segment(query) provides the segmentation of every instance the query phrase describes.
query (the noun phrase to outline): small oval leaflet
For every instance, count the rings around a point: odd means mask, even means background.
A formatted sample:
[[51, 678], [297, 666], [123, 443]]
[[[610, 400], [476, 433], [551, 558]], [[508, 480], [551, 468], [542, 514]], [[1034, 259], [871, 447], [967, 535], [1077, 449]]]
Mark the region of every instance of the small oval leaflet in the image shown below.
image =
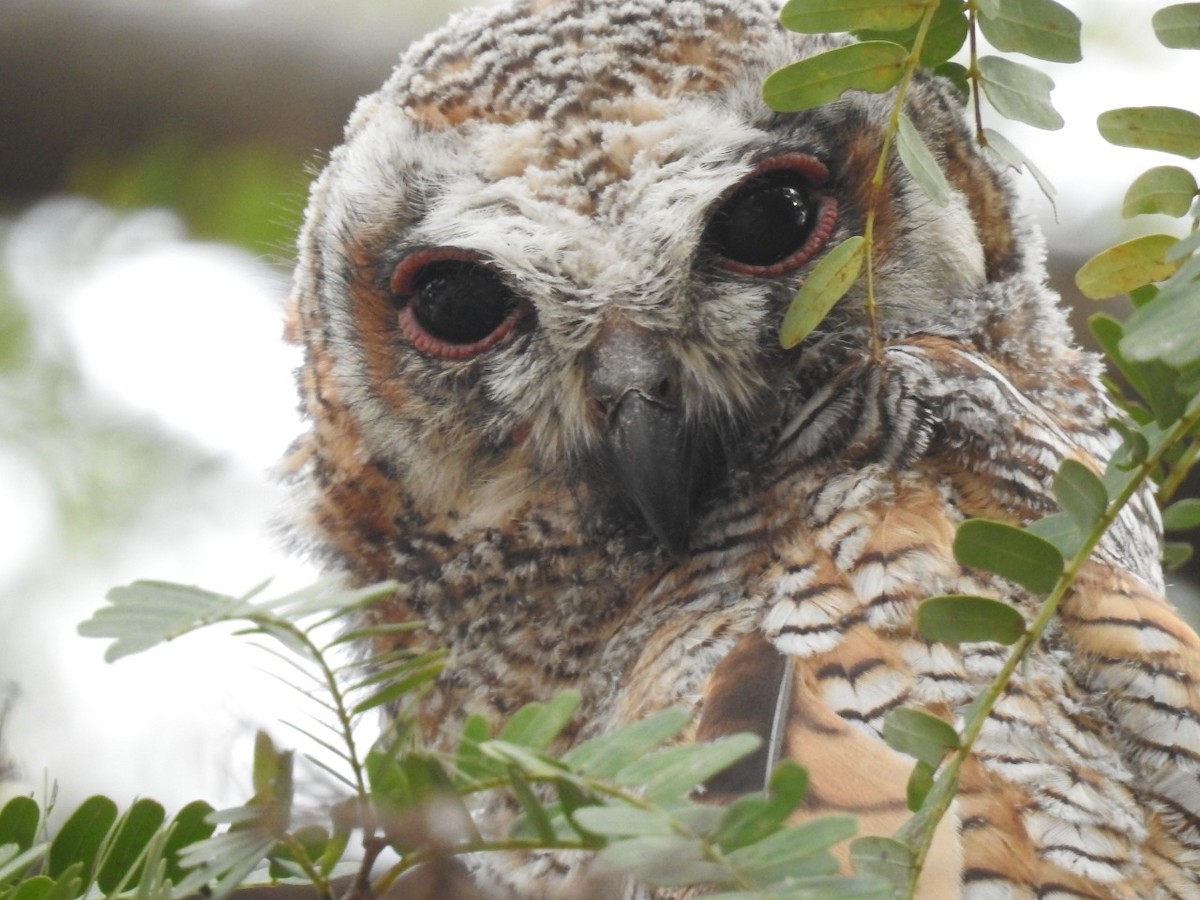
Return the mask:
[[1097, 121], [1101, 136], [1114, 145], [1162, 151], [1194, 159], [1200, 156], [1200, 115], [1187, 110], [1161, 106], [1119, 108], [1101, 113]]
[[1183, 3], [1164, 7], [1156, 11], [1152, 18], [1152, 24], [1158, 39], [1163, 46], [1176, 49], [1200, 49], [1200, 3]]
[[1080, 43], [1080, 19], [1072, 12], [1053, 0], [1022, 0], [997, 5], [994, 15], [983, 14], [979, 19], [980, 30], [990, 43], [999, 50], [1019, 52], [1043, 60], [1067, 63], [1078, 62], [1082, 57]]
[[936, 769], [946, 753], [960, 747], [959, 735], [949, 723], [929, 713], [915, 709], [902, 707], [893, 710], [886, 716], [883, 729], [884, 740], [893, 749], [910, 756]]
[[1028, 66], [999, 57], [985, 56], [978, 60], [984, 93], [995, 108], [1005, 117], [1047, 130], [1058, 130], [1065, 122], [1053, 106], [1049, 95], [1054, 86], [1053, 80], [1043, 73]]
[[901, 30], [917, 22], [926, 4], [923, 0], [877, 0], [857, 6], [844, 0], [790, 0], [780, 13], [780, 22], [789, 30], [805, 33], [846, 32], [868, 29], [887, 31]]
[[1159, 213], [1176, 217], [1186, 216], [1198, 189], [1195, 177], [1187, 170], [1177, 166], [1159, 166], [1142, 173], [1128, 188], [1123, 201], [1122, 216], [1128, 219], [1137, 215]]
[[907, 51], [899, 45], [888, 41], [868, 41], [832, 49], [789, 65], [771, 74], [763, 84], [762, 95], [764, 102], [773, 109], [783, 112], [795, 112], [823, 105], [837, 99], [846, 90], [857, 89], [873, 92], [883, 92], [895, 85], [902, 75]]
[[950, 187], [940, 167], [916, 128], [907, 115], [902, 112], [899, 117], [899, 125], [897, 137], [897, 149], [904, 165], [927, 196], [939, 206], [944, 207], [950, 203]]
[[1108, 494], [1104, 484], [1099, 477], [1079, 461], [1072, 459], [1065, 459], [1054, 476], [1052, 488], [1058, 502], [1082, 533], [1087, 534], [1094, 528], [1106, 511], [1108, 504]]
[[991, 598], [971, 595], [947, 595], [924, 600], [918, 608], [917, 621], [918, 631], [931, 640], [948, 643], [992, 641], [1010, 646], [1024, 634], [1027, 624], [1019, 611], [1005, 603]]
[[1194, 498], [1186, 498], [1173, 503], [1162, 511], [1164, 529], [1171, 531], [1191, 530], [1200, 526], [1200, 499]]
[[1045, 593], [1051, 590], [1062, 573], [1064, 560], [1059, 550], [1047, 541], [1015, 526], [984, 519], [970, 519], [958, 526], [953, 546], [955, 558], [963, 565], [984, 569], [1007, 578], [1034, 593]]
[[837, 302], [842, 299], [858, 279], [865, 259], [866, 247], [864, 237], [856, 235], [847, 239], [832, 250], [813, 267], [786, 312], [780, 330], [780, 344], [785, 349], [790, 349], [805, 339], [825, 317]]

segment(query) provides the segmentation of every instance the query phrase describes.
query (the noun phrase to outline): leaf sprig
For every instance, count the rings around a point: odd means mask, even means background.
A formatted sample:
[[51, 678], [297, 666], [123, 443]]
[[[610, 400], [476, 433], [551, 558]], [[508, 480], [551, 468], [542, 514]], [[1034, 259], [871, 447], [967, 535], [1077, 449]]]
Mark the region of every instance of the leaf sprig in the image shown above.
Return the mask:
[[[1108, 316], [1093, 317], [1092, 327], [1109, 358], [1133, 386], [1134, 397], [1118, 396], [1134, 423], [1114, 422], [1125, 440], [1102, 478], [1073, 459], [1062, 463], [1052, 488], [1063, 511], [1022, 528], [985, 520], [969, 520], [959, 527], [953, 550], [959, 563], [988, 570], [1045, 597], [1029, 624], [1015, 608], [991, 598], [959, 596], [932, 597], [919, 607], [917, 626], [928, 639], [938, 641], [992, 641], [1013, 646], [1001, 671], [969, 708], [958, 728], [919, 710], [899, 709], [885, 719], [884, 738], [892, 747], [917, 759], [907, 789], [914, 816], [894, 837], [863, 837], [853, 842], [851, 856], [856, 871], [881, 874], [893, 884], [894, 897], [912, 897], [936, 829], [957, 791], [959, 774], [991, 710], [1038, 641], [1104, 533], [1143, 484], [1154, 483], [1168, 530], [1200, 527], [1200, 503], [1171, 500], [1200, 457], [1200, 195], [1194, 174], [1178, 166], [1159, 166], [1138, 177], [1125, 197], [1125, 216], [1158, 213], [1193, 219], [1188, 239], [1153, 234], [1105, 251], [1081, 269], [1077, 281], [1086, 296], [1103, 297], [1130, 292], [1138, 308], [1126, 325]], [[1004, 117], [1051, 130], [1064, 124], [1049, 97], [1054, 82], [1034, 68], [1005, 58], [976, 54], [977, 31], [998, 49], [1060, 63], [1080, 60], [1080, 20], [1054, 0], [881, 0], [862, 10], [829, 0], [791, 0], [780, 17], [796, 31], [850, 31], [866, 42], [818, 54], [774, 73], [764, 85], [764, 100], [779, 109], [803, 109], [822, 104], [846, 90], [897, 91], [872, 185], [877, 193], [894, 135], [900, 161], [933, 202], [945, 202], [947, 188], [903, 114], [904, 90], [918, 66], [928, 67], [965, 86], [973, 100], [977, 141], [1003, 165], [1028, 169], [1051, 201], [1054, 191], [1044, 176], [1007, 139], [983, 125], [981, 95]], [[801, 343], [854, 284], [860, 267], [865, 269], [866, 310], [872, 333], [872, 354], [879, 350], [873, 282], [873, 228], [875, 193], [863, 233], [831, 251], [808, 275], [784, 320], [780, 343], [786, 348]], [[1185, 110], [1144, 106], [1102, 114], [1100, 132], [1113, 143], [1166, 151], [1193, 158], [1200, 156], [1200, 116]], [[1159, 9], [1152, 22], [1163, 46], [1200, 49], [1200, 4], [1187, 3]], [[968, 66], [947, 62], [968, 42]], [[1190, 547], [1168, 545], [1167, 558], [1184, 559]]]
[[[779, 16], [786, 27], [799, 33], [850, 32], [861, 40], [822, 52], [773, 72], [763, 84], [763, 101], [778, 111], [799, 111], [827, 104], [848, 91], [895, 92], [871, 186], [863, 234], [852, 236], [825, 255], [809, 273], [789, 308], [780, 331], [780, 344], [787, 350], [803, 341], [864, 274], [865, 304], [873, 358], [879, 356], [878, 306], [874, 290], [874, 224], [893, 142], [901, 162], [933, 203], [946, 206], [951, 193], [943, 173], [903, 109], [908, 88], [916, 72], [925, 67], [968, 87], [975, 104], [976, 140], [1005, 165], [1018, 169], [1028, 167], [1051, 200], [1054, 192], [1048, 181], [1012, 144], [983, 125], [981, 92], [1000, 116], [1050, 130], [1060, 128], [1064, 122], [1049, 98], [1054, 82], [1045, 74], [1025, 64], [997, 56], [978, 56], [976, 49], [977, 29], [997, 48], [1051, 61], [1070, 62], [1080, 60], [1080, 22], [1074, 14], [1053, 0], [887, 0], [854, 6], [833, 0], [790, 0]], [[969, 42], [969, 58], [967, 67], [949, 61]]]

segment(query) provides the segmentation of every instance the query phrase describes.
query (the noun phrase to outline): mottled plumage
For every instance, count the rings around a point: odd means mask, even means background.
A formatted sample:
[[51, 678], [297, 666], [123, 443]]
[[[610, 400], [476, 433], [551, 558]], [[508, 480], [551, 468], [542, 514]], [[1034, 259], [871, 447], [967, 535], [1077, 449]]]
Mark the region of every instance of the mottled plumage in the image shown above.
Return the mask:
[[[784, 309], [822, 253], [862, 229], [890, 98], [852, 94], [810, 113], [774, 114], [759, 99], [764, 75], [835, 40], [785, 33], [771, 3], [754, 0], [526, 0], [497, 10], [467, 12], [408, 51], [381, 91], [363, 99], [313, 191], [301, 244], [290, 331], [307, 353], [300, 383], [312, 426], [289, 458], [299, 501], [297, 539], [360, 583], [394, 577], [401, 587], [376, 616], [429, 621], [419, 640], [451, 649], [446, 672], [421, 712], [433, 739], [475, 711], [496, 720], [523, 703], [574, 687], [585, 697], [572, 741], [676, 704], [697, 713], [690, 739], [749, 729], [770, 737], [776, 709], [787, 713], [772, 750], [800, 760], [814, 776], [806, 814], [848, 810], [872, 833], [889, 834], [905, 819], [904, 783], [912, 763], [880, 741], [883, 716], [905, 704], [954, 720], [995, 673], [1008, 651], [995, 644], [932, 645], [914, 631], [915, 605], [934, 593], [998, 596], [1028, 615], [1038, 601], [1014, 583], [958, 565], [950, 549], [956, 524], [975, 515], [1022, 523], [1056, 509], [1049, 480], [1063, 458], [1101, 469], [1115, 446], [1095, 358], [1075, 348], [1057, 299], [1044, 285], [1043, 247], [1008, 183], [978, 152], [947, 89], [929, 78], [914, 83], [906, 108], [954, 189], [948, 206], [935, 206], [896, 162], [888, 167], [875, 225], [881, 354], [872, 358], [861, 285], [797, 349], [782, 351], [777, 336]], [[923, 877], [922, 897], [1199, 897], [1200, 883], [1200, 642], [1162, 599], [1157, 513], [1141, 495], [1106, 538], [1040, 645], [989, 718]], [[505, 877], [522, 892], [578, 896], [581, 861], [545, 854], [513, 863]], [[764, 756], [714, 784], [714, 794], [759, 787]], [[481, 811], [498, 829], [507, 810]], [[504, 891], [498, 868], [485, 881]]]

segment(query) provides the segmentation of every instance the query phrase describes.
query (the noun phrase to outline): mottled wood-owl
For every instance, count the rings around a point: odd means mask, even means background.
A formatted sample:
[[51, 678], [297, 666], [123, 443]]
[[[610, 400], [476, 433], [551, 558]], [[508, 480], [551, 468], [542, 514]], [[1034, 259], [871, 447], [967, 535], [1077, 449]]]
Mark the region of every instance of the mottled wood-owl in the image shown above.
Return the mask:
[[[896, 160], [887, 167], [874, 223], [877, 353], [860, 284], [793, 350], [780, 347], [780, 319], [815, 264], [844, 237], [862, 232], [892, 98], [851, 92], [811, 112], [776, 114], [761, 102], [761, 82], [771, 70], [840, 41], [785, 32], [769, 0], [525, 0], [460, 16], [407, 51], [383, 89], [363, 99], [310, 195], [288, 328], [307, 354], [299, 379], [311, 426], [288, 458], [300, 506], [295, 533], [314, 555], [360, 582], [395, 578], [400, 589], [373, 613], [383, 620], [425, 619], [424, 641], [449, 648], [447, 668], [420, 711], [433, 740], [474, 712], [496, 721], [521, 704], [576, 688], [584, 701], [567, 741], [577, 741], [674, 705], [695, 712], [688, 741], [749, 729], [812, 773], [805, 814], [854, 813], [867, 833], [890, 834], [906, 819], [905, 782], [912, 763], [880, 739], [886, 713], [910, 705], [954, 721], [995, 673], [1008, 651], [995, 643], [931, 644], [913, 626], [918, 602], [934, 594], [984, 594], [1030, 614], [1038, 599], [1005, 579], [956, 563], [951, 546], [957, 523], [979, 515], [1021, 525], [1057, 509], [1049, 482], [1064, 458], [1101, 470], [1115, 448], [1096, 358], [1075, 346], [1057, 297], [1046, 287], [1042, 244], [1009, 179], [982, 156], [947, 86], [918, 77], [904, 106], [952, 188], [948, 205], [933, 204]], [[1157, 512], [1143, 495], [1106, 536], [1036, 650], [989, 717], [923, 876], [923, 897], [1200, 897], [1200, 643], [1163, 600]], [[546, 854], [512, 867], [511, 889], [567, 897], [578, 863]], [[736, 771], [746, 790], [761, 788], [762, 759]]]

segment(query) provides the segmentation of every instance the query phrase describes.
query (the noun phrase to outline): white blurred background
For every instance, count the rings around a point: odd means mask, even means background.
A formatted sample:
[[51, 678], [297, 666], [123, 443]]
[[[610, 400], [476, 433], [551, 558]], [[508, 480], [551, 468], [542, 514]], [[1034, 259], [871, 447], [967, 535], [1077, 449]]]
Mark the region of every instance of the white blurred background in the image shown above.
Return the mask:
[[[97, 791], [124, 803], [140, 794], [175, 808], [199, 796], [219, 806], [246, 800], [252, 731], [264, 725], [284, 744], [293, 738], [273, 723], [295, 705], [295, 696], [263, 670], [267, 657], [235, 638], [200, 634], [110, 666], [102, 661], [103, 644], [74, 633], [113, 586], [151, 577], [241, 594], [268, 577], [279, 592], [306, 584], [315, 573], [287, 552], [270, 527], [283, 502], [270, 471], [301, 427], [292, 381], [299, 354], [281, 341], [281, 306], [288, 289], [292, 238], [312, 168], [333, 145], [356, 96], [380, 84], [404, 44], [445, 17], [452, 4], [409, 0], [208, 0], [6, 0], [0, 37], [0, 175], [0, 757], [9, 762], [0, 797], [58, 782], [64, 808]], [[1099, 111], [1123, 105], [1195, 105], [1200, 54], [1159, 48], [1148, 20], [1158, 4], [1144, 0], [1064, 0], [1084, 21], [1084, 63], [1076, 67], [1036, 63], [1058, 82], [1053, 97], [1068, 126], [1050, 134], [992, 119], [1038, 165], [1059, 189], [1055, 208], [1026, 180], [1065, 293], [1079, 262], [1119, 239], [1149, 230], [1180, 230], [1171, 219], [1122, 221], [1117, 213], [1125, 186], [1145, 168], [1178, 160], [1106, 145], [1093, 126]]]

